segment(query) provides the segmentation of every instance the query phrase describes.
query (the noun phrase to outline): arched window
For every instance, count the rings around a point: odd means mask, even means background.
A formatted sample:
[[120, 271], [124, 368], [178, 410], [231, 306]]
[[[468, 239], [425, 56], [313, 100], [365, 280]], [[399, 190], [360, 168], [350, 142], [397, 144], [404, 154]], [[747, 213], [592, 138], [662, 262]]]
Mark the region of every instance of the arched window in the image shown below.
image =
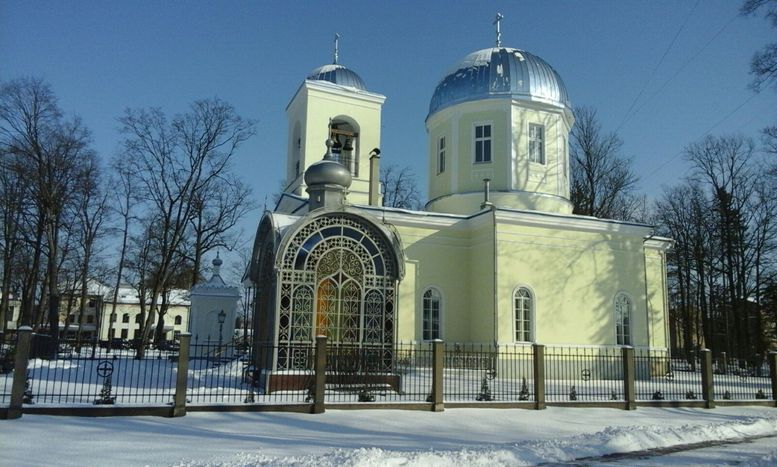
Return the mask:
[[182, 317], [180, 315], [176, 315], [178, 316], [175, 316], [174, 323], [176, 325], [181, 325], [182, 323]]
[[620, 293], [615, 297], [615, 311], [616, 333], [616, 340], [618, 345], [632, 345], [631, 326], [632, 301], [626, 294]]
[[515, 332], [514, 337], [515, 341], [532, 341], [532, 319], [534, 303], [533, 297], [531, 291], [525, 287], [518, 287], [513, 294], [515, 326]]
[[423, 298], [423, 322], [422, 326], [423, 334], [423, 340], [432, 340], [441, 338], [441, 295], [438, 289], [430, 288], [425, 291]]
[[128, 313], [124, 313], [122, 316], [122, 323], [129, 323], [130, 321], [130, 316]]

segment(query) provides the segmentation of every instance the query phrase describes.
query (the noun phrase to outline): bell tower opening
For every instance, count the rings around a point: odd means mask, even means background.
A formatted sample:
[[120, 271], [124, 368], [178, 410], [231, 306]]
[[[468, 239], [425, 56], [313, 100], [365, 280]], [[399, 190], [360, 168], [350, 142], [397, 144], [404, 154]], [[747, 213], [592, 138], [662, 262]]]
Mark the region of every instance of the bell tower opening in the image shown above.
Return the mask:
[[342, 120], [333, 120], [331, 125], [330, 134], [330, 138], [334, 143], [332, 149], [332, 153], [336, 161], [337, 161], [347, 168], [354, 177], [359, 177], [358, 140], [359, 134], [354, 125]]

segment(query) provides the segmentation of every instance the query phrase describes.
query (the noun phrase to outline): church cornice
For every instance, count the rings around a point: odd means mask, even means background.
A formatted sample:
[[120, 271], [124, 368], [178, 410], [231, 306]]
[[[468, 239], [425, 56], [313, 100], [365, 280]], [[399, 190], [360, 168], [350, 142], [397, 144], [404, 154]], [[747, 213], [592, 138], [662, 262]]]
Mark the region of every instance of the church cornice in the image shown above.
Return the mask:
[[298, 96], [303, 90], [308, 92], [312, 91], [316, 91], [328, 94], [338, 98], [346, 98], [364, 102], [374, 105], [381, 105], [386, 101], [386, 96], [380, 94], [339, 85], [327, 81], [311, 80], [306, 80], [301, 83], [285, 110], [288, 111], [295, 102]]

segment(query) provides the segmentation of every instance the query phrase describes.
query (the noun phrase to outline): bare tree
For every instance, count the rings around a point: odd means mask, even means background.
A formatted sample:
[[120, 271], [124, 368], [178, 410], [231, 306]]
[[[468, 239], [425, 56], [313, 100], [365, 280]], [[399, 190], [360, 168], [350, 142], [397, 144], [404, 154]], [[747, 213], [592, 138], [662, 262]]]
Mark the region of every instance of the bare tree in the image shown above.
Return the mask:
[[632, 220], [638, 212], [642, 201], [635, 193], [638, 179], [631, 169], [631, 159], [622, 154], [622, 141], [616, 133], [605, 133], [601, 127], [594, 109], [589, 107], [574, 108], [575, 124], [571, 132], [570, 148], [572, 181], [571, 198], [574, 213], [604, 218]]
[[[770, 43], [754, 54], [751, 63], [751, 73], [754, 77], [752, 82], [752, 86], [755, 90], [759, 90], [772, 79], [777, 75], [777, 43]], [[763, 11], [766, 18], [771, 22], [772, 26], [777, 27], [777, 0], [745, 0], [741, 8], [742, 15], [753, 15], [761, 11]]]
[[417, 210], [421, 208], [421, 202], [415, 174], [411, 168], [407, 166], [401, 168], [395, 165], [384, 165], [380, 171], [380, 180], [383, 190], [383, 205], [389, 207]]
[[121, 233], [121, 244], [119, 248], [119, 258], [116, 267], [116, 279], [112, 293], [112, 308], [109, 317], [109, 340], [111, 340], [110, 349], [114, 335], [114, 323], [117, 317], [116, 312], [118, 297], [124, 271], [130, 232], [130, 223], [134, 220], [133, 207], [137, 203], [135, 192], [133, 188], [133, 178], [130, 166], [125, 159], [118, 157], [113, 160], [114, 179], [111, 185], [117, 187], [114, 193], [114, 197], [110, 205], [114, 213], [116, 213], [121, 223], [118, 229]]
[[201, 276], [202, 259], [205, 254], [217, 248], [234, 249], [240, 241], [240, 234], [233, 229], [240, 219], [255, 208], [255, 203], [250, 199], [251, 189], [239, 179], [227, 180], [220, 177], [215, 179], [212, 184], [204, 186], [202, 190], [194, 195], [192, 213], [190, 221], [192, 232], [192, 244], [187, 247], [185, 251], [192, 253], [185, 255], [193, 264], [190, 285], [195, 286]]
[[59, 305], [58, 266], [61, 262], [60, 253], [60, 236], [66, 210], [73, 201], [73, 187], [86, 162], [92, 155], [89, 145], [89, 133], [78, 118], [65, 119], [49, 86], [37, 79], [25, 78], [4, 83], [0, 92], [0, 138], [4, 154], [9, 154], [18, 161], [19, 177], [26, 182], [27, 194], [35, 206], [30, 213], [35, 218], [34, 227], [26, 237], [33, 240], [32, 254], [33, 265], [24, 301], [23, 311], [28, 317], [32, 309], [37, 272], [45, 245], [46, 253], [46, 270], [44, 287], [48, 296], [47, 300], [49, 329], [52, 336], [58, 337], [58, 311]]
[[172, 279], [183, 265], [181, 255], [195, 257], [188, 251], [184, 252], [184, 247], [192, 237], [192, 224], [196, 222], [199, 213], [205, 214], [205, 205], [213, 206], [206, 196], [212, 195], [218, 186], [235, 178], [229, 173], [231, 159], [238, 147], [253, 134], [253, 123], [238, 116], [230, 105], [216, 99], [196, 101], [187, 112], [168, 121], [161, 109], [127, 110], [120, 120], [125, 138], [123, 144], [125, 157], [132, 162], [132, 171], [135, 175], [140, 196], [154, 223], [145, 230], [149, 237], [145, 243], [152, 247], [153, 261], [144, 263], [155, 267], [146, 276], [150, 281], [148, 293], [149, 306], [146, 314], [145, 306], [141, 308], [142, 331], [136, 357], [142, 358], [146, 341], [150, 335], [161, 294], [168, 289]]

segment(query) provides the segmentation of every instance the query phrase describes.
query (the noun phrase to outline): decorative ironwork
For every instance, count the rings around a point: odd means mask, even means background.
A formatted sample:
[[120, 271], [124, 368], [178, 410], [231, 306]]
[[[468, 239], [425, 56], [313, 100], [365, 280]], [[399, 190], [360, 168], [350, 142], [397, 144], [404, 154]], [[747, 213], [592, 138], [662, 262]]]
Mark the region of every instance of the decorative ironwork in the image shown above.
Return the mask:
[[383, 235], [367, 222], [346, 214], [332, 214], [318, 217], [300, 228], [279, 258], [278, 333], [279, 344], [277, 370], [303, 369], [291, 355], [294, 345], [311, 343], [314, 335], [326, 335], [330, 344], [380, 345], [393, 343], [394, 335], [396, 285], [398, 277], [398, 266], [393, 249]]

